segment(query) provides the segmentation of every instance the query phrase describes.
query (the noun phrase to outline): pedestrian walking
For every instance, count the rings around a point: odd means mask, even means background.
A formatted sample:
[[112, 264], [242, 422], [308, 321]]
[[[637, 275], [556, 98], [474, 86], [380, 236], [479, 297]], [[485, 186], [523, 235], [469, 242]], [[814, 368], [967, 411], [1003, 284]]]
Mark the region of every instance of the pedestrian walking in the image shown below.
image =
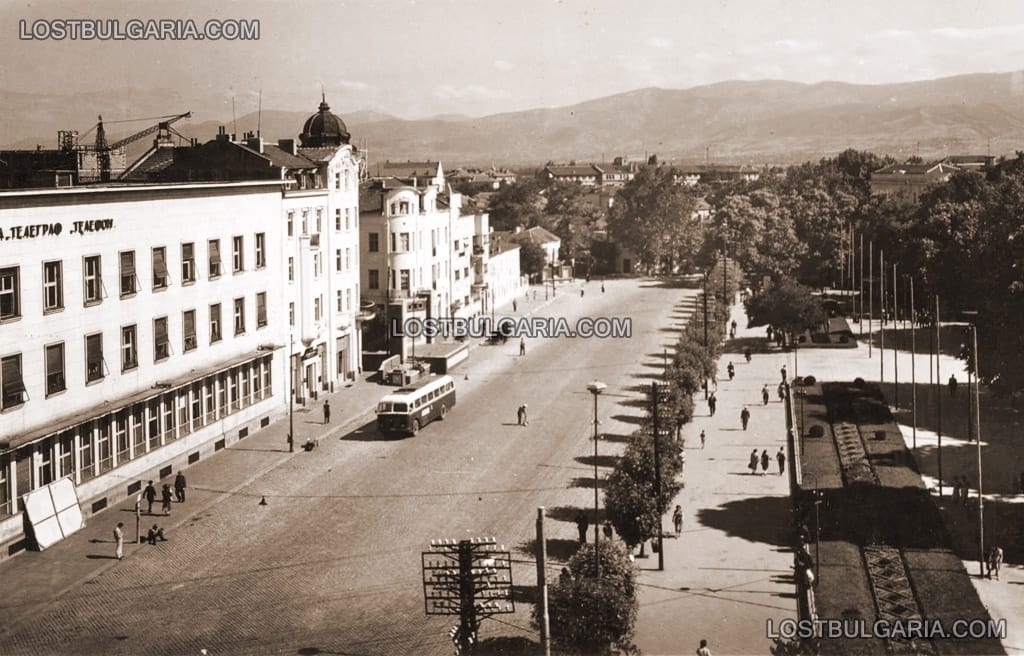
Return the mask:
[[123, 522], [118, 522], [113, 532], [115, 544], [115, 558], [119, 560], [123, 560], [123, 550], [124, 540], [123, 529], [124, 525]]
[[970, 482], [967, 476], [962, 476], [962, 487], [961, 500], [962, 506], [967, 507], [970, 494]]
[[584, 296], [584, 289], [581, 288], [580, 291], [580, 297], [583, 298]]
[[747, 430], [748, 424], [750, 417], [750, 413], [747, 407], [745, 405], [740, 414], [741, 423], [744, 431]]
[[148, 503], [147, 514], [152, 514], [152, 506], [156, 499], [157, 493], [152, 480], [150, 480], [143, 492], [143, 496]]
[[958, 476], [954, 478], [954, 484], [952, 492], [952, 502], [957, 505], [960, 501], [961, 489], [960, 480]]
[[997, 545], [991, 548], [990, 552], [988, 572], [988, 578], [992, 579], [994, 574], [995, 580], [999, 580], [999, 571], [1004, 559], [1004, 554], [1003, 549]]
[[324, 400], [323, 407], [323, 422], [325, 425], [330, 423], [330, 417], [331, 411], [328, 398]]
[[705, 447], [706, 435], [704, 430], [701, 430], [700, 436], [701, 448], [702, 450]]
[[587, 533], [589, 526], [589, 521], [584, 512], [578, 512], [575, 521], [577, 527], [579, 540], [579, 544], [585, 544]]
[[783, 447], [780, 447], [776, 455], [777, 463], [778, 463], [779, 475], [783, 475], [785, 469], [786, 457], [785, 452]]
[[727, 366], [727, 371], [729, 378], [730, 381], [733, 380], [735, 373], [735, 368], [732, 362], [730, 361]]
[[535, 290], [533, 290], [533, 295], [532, 293], [533, 298], [532, 300], [536, 301], [537, 297], [537, 291]]
[[752, 475], [756, 474], [758, 466], [759, 461], [758, 454], [756, 448], [752, 450], [749, 462], [748, 467], [751, 471]]
[[601, 292], [604, 293], [605, 293], [605, 286], [603, 282], [602, 281], [601, 288]]
[[147, 533], [147, 542], [151, 545], [155, 545], [157, 541], [167, 541], [163, 529], [156, 524], [154, 524]]
[[676, 505], [672, 517], [676, 535], [677, 537], [681, 534], [683, 526], [683, 514], [681, 509], [681, 505]]
[[524, 356], [526, 352], [525, 341], [525, 337], [521, 336], [519, 347], [519, 354], [520, 356]]
[[770, 464], [770, 456], [765, 448], [762, 452], [760, 459], [762, 471], [762, 475], [766, 474]]
[[513, 299], [513, 312], [517, 312], [517, 303], [515, 299]]
[[162, 508], [164, 515], [169, 515], [171, 511], [172, 495], [170, 485], [165, 483], [162, 488], [161, 494], [162, 500]]
[[696, 652], [697, 656], [712, 656], [712, 653], [708, 646], [708, 641], [704, 639], [700, 639], [699, 647]]
[[178, 472], [174, 482], [174, 489], [176, 498], [179, 503], [185, 502], [186, 490], [186, 478], [182, 472]]
[[731, 324], [730, 325], [730, 336], [731, 338], [735, 338], [735, 336], [737, 328], [737, 324], [735, 320], [732, 320]]
[[744, 349], [744, 356], [747, 363], [750, 363], [752, 359], [752, 353], [751, 349], [748, 347]]
[[606, 539], [611, 539], [613, 535], [613, 528], [610, 522], [606, 521], [602, 528], [602, 532]]
[[948, 383], [949, 393], [950, 397], [955, 396], [958, 384], [957, 380], [955, 375], [951, 374]]
[[525, 413], [524, 406], [520, 405], [517, 409], [517, 425], [521, 426], [525, 425]]
[[707, 401], [709, 410], [709, 416], [714, 416], [717, 402], [714, 391], [712, 392], [709, 397]]
[[786, 384], [783, 382], [778, 385], [777, 392], [778, 398], [780, 402], [785, 401], [785, 394]]
[[772, 342], [774, 337], [773, 333], [773, 329], [771, 325], [767, 325], [766, 335], [767, 341]]
[[781, 368], [780, 370], [781, 378], [781, 382], [785, 383], [787, 380], [787, 371], [785, 363]]
[[769, 401], [769, 392], [765, 383], [762, 389], [762, 395], [763, 405], [767, 405]]

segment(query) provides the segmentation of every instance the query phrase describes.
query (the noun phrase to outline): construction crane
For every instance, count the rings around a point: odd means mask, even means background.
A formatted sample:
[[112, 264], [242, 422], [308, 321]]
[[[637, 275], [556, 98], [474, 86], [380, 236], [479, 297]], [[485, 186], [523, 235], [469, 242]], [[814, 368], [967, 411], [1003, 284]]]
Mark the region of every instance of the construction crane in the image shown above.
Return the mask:
[[[169, 127], [174, 123], [182, 119], [191, 117], [191, 112], [186, 112], [181, 114], [141, 119], [130, 119], [112, 122], [117, 123], [136, 122], [146, 120], [166, 119], [131, 135], [112, 143], [107, 142], [102, 115], [98, 116], [98, 123], [79, 137], [77, 133], [64, 131], [59, 133], [59, 142], [63, 150], [76, 150], [80, 152], [95, 151], [100, 181], [109, 181], [111, 176], [111, 153], [120, 149], [129, 144], [159, 131], [169, 131], [184, 137]], [[96, 131], [94, 146], [90, 147], [81, 145], [80, 140], [94, 130]]]

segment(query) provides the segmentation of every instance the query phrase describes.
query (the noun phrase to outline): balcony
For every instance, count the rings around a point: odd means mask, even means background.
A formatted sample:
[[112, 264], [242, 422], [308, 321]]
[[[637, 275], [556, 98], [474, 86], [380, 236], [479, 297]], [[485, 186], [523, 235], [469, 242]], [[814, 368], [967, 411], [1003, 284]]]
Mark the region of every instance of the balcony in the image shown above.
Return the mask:
[[310, 238], [310, 246], [313, 248], [319, 248], [320, 244], [320, 233], [315, 233], [310, 235], [309, 240]]

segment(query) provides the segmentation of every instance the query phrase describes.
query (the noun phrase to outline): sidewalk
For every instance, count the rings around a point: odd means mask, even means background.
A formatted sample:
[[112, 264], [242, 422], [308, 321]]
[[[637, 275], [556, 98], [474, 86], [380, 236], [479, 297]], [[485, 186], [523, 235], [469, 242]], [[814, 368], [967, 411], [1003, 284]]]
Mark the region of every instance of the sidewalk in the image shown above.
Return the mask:
[[[686, 446], [685, 487], [672, 505], [680, 504], [684, 512], [684, 527], [680, 538], [665, 537], [664, 571], [657, 571], [658, 554], [636, 560], [640, 568], [640, 611], [635, 640], [645, 655], [692, 654], [704, 638], [714, 654], [767, 654], [770, 644], [766, 636], [766, 621], [797, 617], [792, 568], [788, 476], [780, 476], [775, 454], [786, 444], [784, 409], [775, 392], [783, 363], [792, 372], [791, 356], [776, 349], [767, 353], [754, 352], [751, 364], [744, 360], [741, 344], [765, 337], [761, 329], [745, 329], [746, 318], [739, 304], [732, 309], [738, 327], [736, 340], [728, 340], [719, 365], [716, 415], [709, 418], [702, 396], [695, 397], [697, 417], [682, 430]], [[767, 450], [770, 458], [767, 474], [751, 475], [747, 465], [752, 451]], [[740, 413], [745, 404], [752, 415], [747, 431], [741, 428]], [[767, 383], [771, 396], [768, 405], [762, 405], [761, 387]], [[726, 367], [731, 360], [736, 368], [735, 380], [729, 382]], [[706, 447], [701, 450], [699, 434], [706, 431]], [[670, 516], [664, 518], [669, 536], [672, 532]]]
[[[188, 480], [186, 503], [174, 503], [171, 515], [141, 513], [139, 529], [143, 539], [154, 522], [163, 528], [172, 544], [177, 528], [197, 519], [248, 484], [293, 458], [315, 457], [301, 447], [309, 439], [316, 441], [351, 431], [371, 421], [376, 403], [389, 388], [370, 381], [377, 372], [363, 372], [354, 384], [337, 387], [334, 393], [322, 393], [320, 399], [294, 407], [294, 452], [288, 452], [287, 436], [289, 424], [287, 416], [214, 455], [183, 470]], [[135, 523], [134, 500], [125, 500], [91, 517], [80, 531], [42, 552], [28, 551], [0, 563], [0, 616], [3, 620], [0, 636], [48, 605], [67, 591], [87, 583], [104, 572], [131, 560], [134, 552], [153, 546], [135, 543]], [[497, 309], [504, 316], [529, 316], [551, 302], [550, 289], [546, 300], [543, 288], [530, 288], [528, 295], [517, 296], [515, 313], [510, 302]], [[125, 561], [119, 563], [114, 557], [113, 528], [119, 521], [125, 523]], [[323, 425], [322, 407], [325, 399], [330, 401], [333, 418], [331, 425]], [[566, 284], [558, 286], [558, 292], [577, 293], [578, 284]], [[480, 343], [472, 342], [469, 347], [474, 350]]]

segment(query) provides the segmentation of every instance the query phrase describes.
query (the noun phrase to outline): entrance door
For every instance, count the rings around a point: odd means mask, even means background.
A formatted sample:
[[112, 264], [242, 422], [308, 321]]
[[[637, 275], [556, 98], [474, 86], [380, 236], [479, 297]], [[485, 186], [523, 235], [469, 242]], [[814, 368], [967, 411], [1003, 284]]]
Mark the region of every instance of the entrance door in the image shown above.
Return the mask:
[[632, 273], [632, 262], [630, 258], [623, 258], [623, 273], [629, 274]]
[[313, 399], [317, 399], [316, 382], [317, 379], [316, 374], [316, 363], [311, 363], [306, 365], [305, 370], [306, 374], [305, 387], [308, 396]]

